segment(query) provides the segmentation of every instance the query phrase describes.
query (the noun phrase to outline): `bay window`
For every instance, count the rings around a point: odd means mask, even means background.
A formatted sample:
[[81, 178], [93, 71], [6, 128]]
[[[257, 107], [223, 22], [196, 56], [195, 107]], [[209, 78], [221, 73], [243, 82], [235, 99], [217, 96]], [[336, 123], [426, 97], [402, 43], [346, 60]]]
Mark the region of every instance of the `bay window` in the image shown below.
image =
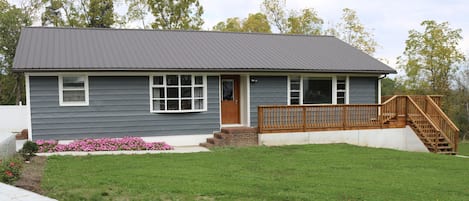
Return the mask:
[[206, 111], [206, 76], [185, 74], [169, 74], [167, 75], [156, 75], [150, 77], [150, 82], [151, 88], [150, 92], [151, 102], [151, 112], [191, 112]]

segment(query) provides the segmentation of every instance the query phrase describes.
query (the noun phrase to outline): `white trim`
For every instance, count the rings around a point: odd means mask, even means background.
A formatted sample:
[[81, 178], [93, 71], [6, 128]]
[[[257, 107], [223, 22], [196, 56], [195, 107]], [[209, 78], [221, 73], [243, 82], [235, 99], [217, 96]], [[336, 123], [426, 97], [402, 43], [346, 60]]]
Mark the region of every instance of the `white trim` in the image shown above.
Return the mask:
[[333, 76], [332, 79], [332, 104], [337, 104], [337, 76]]
[[384, 73], [330, 73], [315, 73], [299, 72], [295, 73], [287, 72], [247, 72], [225, 71], [204, 72], [198, 71], [189, 71], [185, 72], [177, 71], [169, 71], [165, 72], [157, 71], [128, 72], [116, 72], [112, 71], [102, 72], [86, 71], [81, 72], [29, 72], [30, 76], [47, 76], [70, 75], [81, 75], [85, 74], [89, 76], [150, 76], [154, 74], [185, 74], [198, 75], [215, 76], [232, 74], [241, 75], [251, 75], [274, 76], [303, 75], [317, 77], [315, 76], [324, 77], [329, 77], [337, 75], [342, 76], [348, 76], [346, 75], [361, 77], [376, 77], [376, 75], [383, 75]]
[[381, 104], [381, 79], [378, 78], [378, 84], [377, 82], [378, 86], [377, 91], [378, 100], [378, 104]]
[[[171, 135], [155, 136], [151, 136], [139, 137], [142, 139], [146, 142], [165, 142], [170, 145], [173, 146], [199, 146], [200, 143], [205, 142], [207, 138], [213, 137], [213, 133], [209, 134], [204, 133], [202, 134], [180, 135]], [[59, 140], [58, 143], [61, 144], [68, 144], [74, 141], [72, 140]]]
[[31, 106], [30, 89], [30, 78], [28, 73], [25, 73], [25, 89], [26, 95], [27, 113], [28, 133], [28, 138], [29, 140], [33, 140], [32, 135], [32, 125], [31, 110]]
[[[223, 74], [219, 75], [219, 112], [220, 124], [220, 128], [225, 127], [230, 127], [230, 125], [241, 126], [250, 126], [250, 94], [249, 96], [250, 90], [250, 77], [249, 75], [237, 74]], [[239, 76], [239, 80], [238, 84], [239, 90], [239, 105], [238, 103], [239, 111], [239, 124], [223, 124], [222, 121], [222, 110], [223, 90], [222, 81], [225, 80], [221, 77], [225, 75], [227, 76], [234, 75]], [[226, 80], [233, 80], [235, 79], [229, 78], [225, 79]], [[233, 95], [234, 100], [235, 99], [235, 95]], [[244, 83], [242, 82], [245, 81]]]
[[350, 84], [350, 76], [346, 76], [346, 84], [345, 82], [346, 86], [346, 92], [345, 96], [346, 94], [345, 100], [346, 98], [345, 103], [345, 104], [349, 104], [349, 100], [350, 90], [349, 88]]
[[248, 77], [247, 75], [243, 75], [241, 76], [240, 77], [240, 96], [239, 94], [240, 99], [239, 104], [240, 102], [240, 123], [246, 126], [250, 125], [249, 124], [248, 121], [247, 110], [248, 112], [247, 105], [248, 107], [247, 91], [248, 81], [247, 83]]
[[302, 105], [303, 105], [303, 97], [304, 83], [303, 84], [304, 75], [300, 75], [300, 90], [299, 94], [300, 94], [299, 100], [299, 104]]
[[251, 81], [250, 75], [247, 75], [246, 78], [247, 83], [246, 86], [246, 99], [247, 105], [246, 103], [247, 111], [246, 109], [247, 115], [246, 113], [247, 119], [247, 126], [249, 127], [251, 126], [250, 122], [251, 124], [250, 107], [250, 101], [251, 103], [250, 96], [250, 89], [251, 85], [249, 84], [251, 84], [250, 79]]
[[302, 97], [303, 93], [303, 76], [301, 75], [288, 75], [287, 78], [287, 105], [291, 105], [291, 78], [292, 76], [299, 77], [299, 92], [298, 90], [299, 96], [299, 101], [298, 99], [299, 105], [302, 105], [303, 103]]
[[219, 125], [221, 129], [222, 127], [222, 107], [221, 103], [222, 99], [222, 91], [221, 87], [222, 89], [222, 84], [221, 75], [219, 75], [218, 78], [219, 78], [218, 85], [218, 89], [219, 93], [218, 91], [219, 96], [218, 96], [219, 112]]
[[[59, 101], [59, 106], [89, 106], [89, 82], [88, 75], [84, 74], [60, 74], [62, 75], [58, 75]], [[79, 91], [84, 90], [85, 94], [85, 101], [83, 102], [80, 101], [76, 102], [64, 102], [63, 99], [63, 90], [64, 92], [63, 85], [63, 77], [68, 77], [66, 76], [80, 77], [84, 77], [84, 89], [78, 89], [81, 90]], [[76, 89], [72, 89], [68, 91], [72, 91]]]
[[242, 124], [222, 124], [222, 127], [241, 127], [245, 125]]
[[[160, 74], [152, 74], [148, 76], [149, 82], [149, 91], [150, 109], [150, 113], [184, 113], [203, 112], [207, 111], [208, 104], [207, 103], [207, 76], [203, 74], [197, 74], [175, 73], [174, 74], [168, 73], [164, 73]], [[195, 106], [195, 101], [196, 97], [193, 89], [197, 87], [202, 87], [202, 96], [203, 104], [202, 109], [198, 109], [182, 110], [182, 100], [191, 100], [191, 105], [193, 109]], [[168, 110], [168, 99], [173, 100], [177, 100], [168, 98], [168, 94], [166, 92], [168, 87], [171, 88], [177, 88], [179, 97], [177, 98], [179, 105], [177, 110]], [[168, 86], [166, 82], [166, 75], [176, 75], [178, 78], [178, 85], [172, 86]], [[164, 98], [153, 98], [153, 88], [161, 88], [165, 90], [164, 94], [165, 94]], [[164, 110], [154, 110], [153, 100], [164, 100], [165, 104]], [[181, 91], [182, 87], [191, 87], [191, 98], [181, 98], [182, 94]], [[191, 75], [191, 85], [182, 86], [181, 82], [181, 75]], [[155, 76], [163, 76], [163, 85], [155, 85], [153, 81]], [[202, 85], [195, 83], [195, 76], [202, 76]], [[200, 97], [196, 99], [202, 99]]]
[[291, 105], [291, 76], [287, 76], [287, 105]]

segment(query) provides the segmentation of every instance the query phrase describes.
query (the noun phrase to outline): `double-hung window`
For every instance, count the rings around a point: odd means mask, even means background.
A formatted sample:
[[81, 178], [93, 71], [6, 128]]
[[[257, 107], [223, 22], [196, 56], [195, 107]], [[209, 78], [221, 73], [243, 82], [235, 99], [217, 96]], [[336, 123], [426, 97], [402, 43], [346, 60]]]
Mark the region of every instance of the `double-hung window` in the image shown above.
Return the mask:
[[165, 75], [156, 75], [150, 77], [151, 92], [151, 112], [193, 112], [206, 111], [206, 76], [185, 74], [169, 74]]
[[85, 106], [89, 105], [89, 98], [88, 81], [88, 77], [83, 75], [73, 75], [67, 76], [59, 76], [59, 102], [61, 106]]

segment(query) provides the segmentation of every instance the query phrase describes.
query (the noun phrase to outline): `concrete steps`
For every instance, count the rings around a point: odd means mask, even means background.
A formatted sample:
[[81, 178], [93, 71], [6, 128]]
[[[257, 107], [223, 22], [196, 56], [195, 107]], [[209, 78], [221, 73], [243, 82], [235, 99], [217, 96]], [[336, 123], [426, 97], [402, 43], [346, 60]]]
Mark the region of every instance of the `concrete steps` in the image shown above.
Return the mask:
[[211, 138], [207, 138], [206, 142], [199, 144], [202, 146], [208, 148], [216, 147], [233, 146], [258, 146], [258, 132], [257, 128], [245, 127], [230, 127], [228, 128], [222, 128], [220, 132], [214, 133], [214, 136]]

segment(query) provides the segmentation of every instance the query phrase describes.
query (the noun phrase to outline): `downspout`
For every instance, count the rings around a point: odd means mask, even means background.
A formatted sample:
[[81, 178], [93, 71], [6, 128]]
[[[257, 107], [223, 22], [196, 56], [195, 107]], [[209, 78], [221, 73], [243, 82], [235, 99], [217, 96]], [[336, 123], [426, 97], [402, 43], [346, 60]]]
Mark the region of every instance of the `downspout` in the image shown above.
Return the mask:
[[387, 77], [387, 73], [386, 75], [385, 73], [383, 77], [378, 77], [378, 80], [381, 80]]

